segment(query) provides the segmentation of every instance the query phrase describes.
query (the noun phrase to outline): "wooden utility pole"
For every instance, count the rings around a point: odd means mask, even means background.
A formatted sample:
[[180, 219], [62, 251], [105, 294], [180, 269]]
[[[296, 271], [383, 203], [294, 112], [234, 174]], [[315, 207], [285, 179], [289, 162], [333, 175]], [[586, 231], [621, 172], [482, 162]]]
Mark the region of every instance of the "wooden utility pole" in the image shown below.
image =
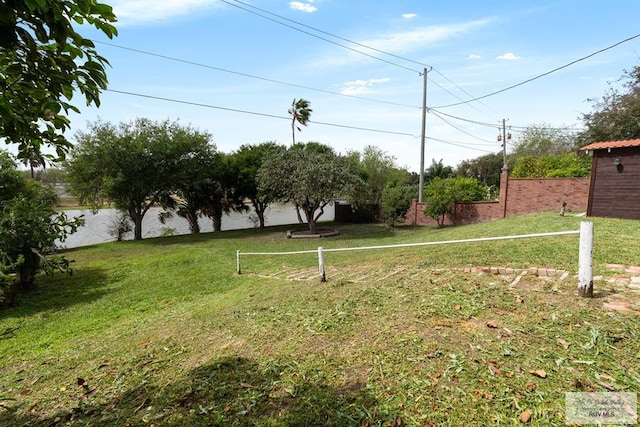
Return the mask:
[[425, 148], [426, 130], [427, 106], [427, 77], [428, 71], [426, 67], [425, 67], [422, 74], [423, 76], [423, 92], [422, 115], [421, 143], [420, 165], [419, 186], [418, 202], [423, 203], [424, 181]]

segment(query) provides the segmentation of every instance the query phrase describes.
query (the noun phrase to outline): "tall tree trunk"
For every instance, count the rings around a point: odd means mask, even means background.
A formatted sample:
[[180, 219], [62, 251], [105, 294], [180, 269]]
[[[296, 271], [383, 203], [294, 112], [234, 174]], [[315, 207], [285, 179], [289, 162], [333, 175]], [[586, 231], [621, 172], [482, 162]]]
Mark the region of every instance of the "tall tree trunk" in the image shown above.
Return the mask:
[[259, 228], [264, 230], [265, 226], [265, 211], [268, 205], [268, 203], [261, 201], [257, 198], [251, 200], [254, 208], [254, 210], [259, 220]]
[[314, 212], [309, 208], [305, 207], [304, 210], [305, 216], [307, 220], [309, 227], [310, 232], [311, 234], [315, 234], [316, 230], [316, 223], [314, 217]]
[[198, 216], [197, 212], [193, 212], [189, 211], [186, 216], [188, 223], [190, 231], [192, 234], [196, 234], [200, 233], [200, 227], [198, 221]]
[[295, 204], [295, 207], [298, 221], [301, 225], [304, 222], [301, 215], [300, 210], [300, 208], [298, 204]]
[[213, 232], [221, 232], [222, 218], [223, 210], [221, 201], [216, 202], [211, 208], [210, 215], [211, 220], [212, 218], [213, 228]]
[[129, 212], [130, 217], [134, 225], [134, 240], [142, 240], [142, 225], [143, 215], [142, 215], [134, 210], [133, 210]]
[[215, 232], [221, 232], [222, 217], [221, 213], [216, 213], [212, 216], [213, 230]]

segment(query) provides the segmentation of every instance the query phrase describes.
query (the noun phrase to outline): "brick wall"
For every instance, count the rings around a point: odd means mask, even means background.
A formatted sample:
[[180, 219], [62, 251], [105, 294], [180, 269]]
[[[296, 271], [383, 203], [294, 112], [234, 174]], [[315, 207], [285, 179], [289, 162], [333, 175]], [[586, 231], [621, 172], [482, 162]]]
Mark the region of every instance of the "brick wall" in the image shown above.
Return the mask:
[[576, 211], [586, 211], [589, 191], [590, 178], [563, 178], [541, 179], [518, 179], [508, 178], [508, 184], [507, 195], [506, 216], [549, 210], [560, 210], [563, 202], [567, 203], [566, 209]]
[[[508, 177], [508, 172], [503, 172], [501, 176], [500, 197], [499, 201], [460, 203], [456, 203], [454, 216], [446, 216], [444, 225], [458, 225], [481, 222], [485, 222], [510, 216], [543, 211], [554, 210], [560, 211], [563, 202], [567, 202], [566, 209], [574, 211], [585, 211], [587, 207], [590, 179], [586, 178], [513, 179]], [[406, 223], [418, 225], [437, 225], [436, 221], [424, 215], [425, 203], [419, 203], [414, 199], [407, 215]]]

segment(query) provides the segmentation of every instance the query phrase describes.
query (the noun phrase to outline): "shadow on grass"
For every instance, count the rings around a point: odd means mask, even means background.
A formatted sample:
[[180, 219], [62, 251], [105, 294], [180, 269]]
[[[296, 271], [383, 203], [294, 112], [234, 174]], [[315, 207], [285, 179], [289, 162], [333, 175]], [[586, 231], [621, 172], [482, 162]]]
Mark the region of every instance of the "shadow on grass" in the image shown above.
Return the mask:
[[0, 419], [9, 425], [123, 425], [199, 426], [251, 426], [255, 425], [282, 426], [308, 426], [397, 425], [395, 415], [377, 414], [375, 410], [379, 403], [362, 383], [356, 383], [348, 387], [337, 388], [312, 378], [316, 374], [312, 372], [296, 372], [295, 362], [283, 365], [273, 362], [265, 365], [244, 357], [228, 356], [198, 367], [188, 373], [185, 378], [177, 378], [165, 387], [137, 386], [126, 390], [107, 401], [100, 397], [99, 391], [76, 407], [36, 419], [30, 414], [5, 413]]
[[89, 303], [102, 297], [109, 292], [105, 287], [110, 279], [104, 270], [95, 268], [84, 268], [76, 270], [73, 276], [59, 273], [49, 276], [41, 276], [36, 279], [36, 289], [26, 292], [19, 292], [12, 306], [0, 312], [0, 317], [26, 317], [43, 311], [59, 311], [75, 305]]
[[[235, 230], [230, 230], [219, 232], [210, 232], [163, 237], [147, 238], [137, 242], [127, 241], [122, 243], [130, 244], [142, 243], [157, 246], [167, 246], [211, 241], [220, 239], [245, 241], [253, 237], [260, 238], [273, 234], [279, 237], [281, 236], [283, 241], [289, 241], [291, 245], [296, 244], [286, 237], [288, 230], [308, 230], [308, 224], [292, 224], [267, 227], [263, 229], [258, 228]], [[337, 229], [341, 235], [328, 238], [332, 241], [366, 240], [371, 239], [391, 238], [395, 236], [398, 230], [422, 229], [420, 227], [407, 225], [403, 225], [396, 229], [386, 230], [384, 225], [376, 223], [366, 224], [358, 224], [327, 222], [320, 222], [317, 227]]]

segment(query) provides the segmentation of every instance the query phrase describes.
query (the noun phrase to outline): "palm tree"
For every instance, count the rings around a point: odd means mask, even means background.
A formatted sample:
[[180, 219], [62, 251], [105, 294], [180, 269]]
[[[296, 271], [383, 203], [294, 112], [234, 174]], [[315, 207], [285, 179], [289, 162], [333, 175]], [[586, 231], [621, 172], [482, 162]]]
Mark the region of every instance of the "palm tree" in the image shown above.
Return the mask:
[[34, 179], [34, 173], [35, 169], [41, 167], [46, 168], [46, 160], [44, 155], [40, 151], [39, 146], [32, 143], [25, 143], [24, 148], [17, 157], [25, 166], [30, 166], [31, 179]]
[[288, 111], [292, 118], [291, 126], [292, 130], [293, 145], [295, 145], [295, 130], [301, 131], [300, 127], [296, 126], [296, 123], [301, 124], [299, 125], [307, 126], [310, 118], [310, 115], [313, 110], [309, 108], [310, 102], [302, 98], [296, 100], [294, 97], [291, 107]]

